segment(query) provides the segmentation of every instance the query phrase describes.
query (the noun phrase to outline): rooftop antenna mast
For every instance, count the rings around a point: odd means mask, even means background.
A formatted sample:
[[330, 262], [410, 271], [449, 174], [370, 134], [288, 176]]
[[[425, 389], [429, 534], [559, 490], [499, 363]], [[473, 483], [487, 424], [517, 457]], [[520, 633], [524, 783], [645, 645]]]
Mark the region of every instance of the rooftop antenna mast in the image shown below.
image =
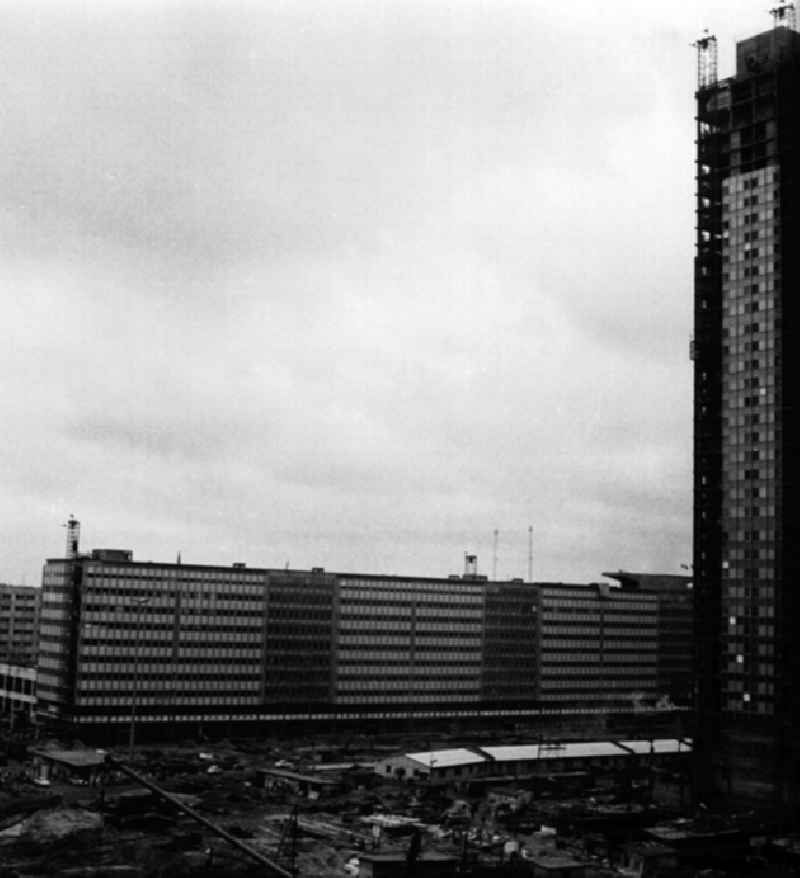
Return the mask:
[[492, 580], [497, 582], [497, 572], [498, 550], [498, 542], [499, 532], [497, 528], [493, 532], [493, 559]]
[[697, 50], [697, 81], [698, 89], [707, 88], [716, 85], [718, 76], [718, 48], [716, 36], [709, 33], [708, 29], [704, 29], [703, 34], [693, 45]]
[[533, 526], [529, 524], [528, 531], [528, 582], [533, 582]]
[[786, 27], [791, 30], [796, 31], [796, 11], [794, 2], [781, 2], [771, 9], [770, 13], [773, 17], [775, 28], [780, 27]]

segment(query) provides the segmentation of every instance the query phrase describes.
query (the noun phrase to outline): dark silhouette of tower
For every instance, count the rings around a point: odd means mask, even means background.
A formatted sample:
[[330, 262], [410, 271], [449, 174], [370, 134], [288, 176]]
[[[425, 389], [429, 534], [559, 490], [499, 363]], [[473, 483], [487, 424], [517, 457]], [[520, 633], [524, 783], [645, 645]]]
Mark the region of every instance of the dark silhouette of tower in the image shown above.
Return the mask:
[[800, 289], [800, 37], [794, 29], [794, 5], [785, 3], [773, 10], [775, 28], [737, 43], [735, 76], [716, 79], [716, 40], [707, 35], [698, 41], [697, 140], [697, 241], [695, 267], [694, 404], [694, 579], [697, 705], [695, 793], [702, 802], [715, 794], [795, 803], [800, 795], [800, 652], [796, 640], [800, 632], [800, 436], [796, 425], [800, 385], [792, 376], [799, 374], [800, 344], [794, 344]]

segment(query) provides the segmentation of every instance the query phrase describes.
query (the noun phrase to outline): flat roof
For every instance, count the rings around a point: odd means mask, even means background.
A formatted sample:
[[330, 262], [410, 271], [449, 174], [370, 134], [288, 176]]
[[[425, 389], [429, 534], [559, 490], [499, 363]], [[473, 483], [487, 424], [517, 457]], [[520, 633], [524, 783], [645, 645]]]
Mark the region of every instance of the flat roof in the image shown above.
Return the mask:
[[242, 574], [253, 574], [288, 577], [313, 575], [320, 577], [394, 583], [410, 582], [473, 585], [525, 586], [544, 587], [567, 587], [573, 589], [595, 589], [601, 586], [607, 587], [609, 583], [529, 582], [515, 578], [504, 580], [496, 580], [480, 575], [475, 577], [458, 573], [442, 576], [410, 575], [350, 572], [329, 570], [323, 567], [313, 567], [308, 569], [278, 568], [251, 566], [242, 562], [232, 562], [228, 564], [210, 564], [186, 562], [142, 560], [115, 558], [92, 558], [92, 551], [110, 551], [101, 549], [95, 549], [88, 552], [81, 552], [77, 559], [60, 557], [46, 559], [46, 564], [57, 563], [88, 562], [95, 565], [116, 566], [132, 568], [160, 568], [215, 571], [236, 571]]
[[544, 869], [561, 869], [568, 868], [573, 869], [585, 867], [585, 863], [574, 859], [570, 856], [557, 854], [553, 855], [543, 853], [533, 856], [531, 859], [535, 866]]
[[257, 769], [257, 772], [278, 778], [297, 781], [298, 782], [305, 782], [322, 786], [334, 786], [337, 782], [330, 778], [320, 777], [317, 775], [312, 775], [285, 770], [267, 767]]
[[593, 742], [566, 742], [557, 746], [541, 744], [489, 747], [481, 748], [497, 761], [516, 761], [545, 759], [586, 758], [597, 756], [615, 756], [624, 755], [624, 752], [611, 741], [597, 741]]
[[619, 741], [620, 746], [631, 750], [637, 754], [645, 754], [654, 753], [658, 754], [667, 753], [690, 752], [692, 748], [691, 739], [655, 739], [653, 740], [623, 740]]
[[633, 754], [651, 754], [688, 753], [692, 750], [691, 739], [647, 739], [643, 740], [571, 742], [521, 745], [489, 746], [480, 748], [490, 759], [485, 758], [475, 751], [465, 748], [407, 753], [405, 757], [420, 763], [426, 767], [441, 768], [481, 763], [489, 761], [504, 762], [586, 758], [629, 755]]
[[[359, 859], [367, 862], [404, 863], [407, 859], [407, 852], [366, 853], [360, 852], [357, 855]], [[432, 850], [420, 851], [417, 858], [419, 861], [428, 862], [453, 863], [458, 862], [459, 857], [454, 855]]]
[[74, 768], [91, 767], [102, 765], [105, 761], [106, 753], [98, 753], [93, 750], [56, 750], [30, 749], [31, 754]]
[[463, 765], [483, 763], [486, 758], [467, 748], [455, 748], [455, 749], [410, 753], [404, 754], [407, 758], [419, 762], [429, 768], [443, 768]]

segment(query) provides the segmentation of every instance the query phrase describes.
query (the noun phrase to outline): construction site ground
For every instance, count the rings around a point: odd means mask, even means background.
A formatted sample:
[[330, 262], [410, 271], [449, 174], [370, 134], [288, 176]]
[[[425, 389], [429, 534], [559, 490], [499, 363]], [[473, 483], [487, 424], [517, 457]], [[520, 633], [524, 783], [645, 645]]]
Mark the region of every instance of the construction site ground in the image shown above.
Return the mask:
[[[125, 749], [114, 750], [114, 756], [285, 871], [303, 878], [358, 875], [360, 858], [371, 853], [396, 851], [403, 862], [411, 845], [452, 855], [460, 874], [534, 874], [522, 866], [534, 855], [567, 858], [584, 864], [589, 878], [618, 875], [620, 833], [594, 832], [581, 818], [596, 812], [637, 814], [655, 805], [636, 801], [635, 790], [629, 787], [623, 796], [613, 785], [570, 796], [535, 795], [521, 783], [500, 801], [488, 791], [449, 790], [382, 779], [371, 769], [376, 757], [421, 748], [419, 736], [347, 736], [327, 739], [186, 741], [178, 745], [137, 747], [131, 759]], [[51, 778], [48, 786], [38, 786], [31, 757], [17, 752], [0, 771], [0, 878], [23, 876], [113, 876], [117, 878], [163, 876], [269, 875], [271, 871], [111, 766], [92, 786], [66, 774]], [[329, 781], [318, 795], [292, 788], [291, 779], [264, 775], [264, 769], [317, 777]], [[37, 740], [36, 750], [83, 748], [80, 741]], [[452, 746], [452, 741], [426, 737], [424, 747]], [[678, 816], [677, 801], [660, 803], [664, 814]], [[265, 777], [274, 788], [264, 788]]]

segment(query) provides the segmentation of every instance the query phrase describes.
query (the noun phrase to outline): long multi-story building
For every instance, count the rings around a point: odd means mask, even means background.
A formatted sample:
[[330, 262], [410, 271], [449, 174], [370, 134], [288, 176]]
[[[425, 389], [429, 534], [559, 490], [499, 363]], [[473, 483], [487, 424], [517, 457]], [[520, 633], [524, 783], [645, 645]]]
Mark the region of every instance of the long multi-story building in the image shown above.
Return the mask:
[[37, 660], [38, 636], [38, 623], [41, 589], [27, 586], [12, 585], [0, 583], [0, 661], [14, 666], [27, 667], [35, 667]]
[[[41, 617], [38, 694], [41, 712], [77, 725], [128, 725], [134, 712], [139, 723], [166, 727], [219, 723], [249, 724], [297, 720], [453, 718], [503, 714], [512, 717], [538, 716], [542, 711], [629, 710], [656, 699], [656, 598], [605, 585], [589, 587], [489, 581], [474, 574], [444, 578], [404, 577], [306, 571], [135, 562], [130, 551], [98, 550], [45, 563]], [[580, 674], [592, 684], [580, 688]], [[571, 604], [581, 603], [578, 617]]]
[[800, 622], [800, 605], [796, 583], [800, 570], [798, 497], [800, 446], [793, 381], [800, 349], [792, 340], [800, 269], [800, 251], [794, 246], [800, 201], [800, 37], [794, 28], [794, 4], [780, 2], [773, 11], [776, 27], [737, 43], [735, 76], [719, 80], [716, 75], [716, 38], [707, 35], [698, 42], [700, 76], [697, 94], [697, 243], [695, 264], [694, 413], [694, 569], [698, 682], [696, 747], [696, 784], [698, 796], [707, 800], [714, 792], [795, 802], [800, 794], [800, 655], [793, 641]]

